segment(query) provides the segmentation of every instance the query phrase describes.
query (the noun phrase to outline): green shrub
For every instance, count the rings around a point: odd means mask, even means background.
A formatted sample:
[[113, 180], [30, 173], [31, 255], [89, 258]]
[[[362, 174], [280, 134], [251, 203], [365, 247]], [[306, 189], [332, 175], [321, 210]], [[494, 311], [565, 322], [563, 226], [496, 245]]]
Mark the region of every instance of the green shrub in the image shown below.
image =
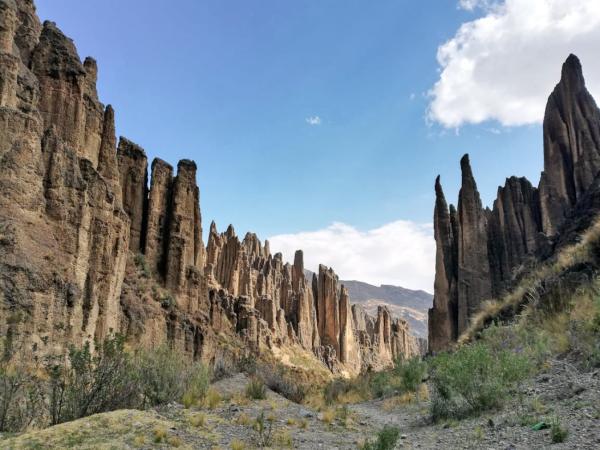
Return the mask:
[[400, 379], [400, 387], [406, 392], [414, 393], [418, 395], [419, 389], [427, 372], [427, 364], [420, 359], [420, 357], [415, 357], [408, 360], [400, 360], [395, 362], [394, 371]]
[[388, 372], [377, 372], [370, 377], [369, 384], [371, 392], [374, 397], [379, 398], [387, 396], [394, 392], [397, 387], [392, 383], [391, 374]]
[[580, 314], [581, 317], [570, 322], [568, 333], [572, 349], [577, 353], [582, 364], [586, 368], [593, 368], [600, 367], [600, 296], [594, 296], [587, 309]]
[[431, 360], [431, 380], [433, 388], [433, 396], [431, 404], [431, 412], [434, 420], [446, 418], [460, 418], [483, 411], [499, 407], [511, 388], [529, 374], [531, 370], [531, 365], [527, 357], [507, 350], [495, 352], [482, 342], [461, 347], [454, 353], [442, 353]]
[[362, 446], [362, 450], [390, 450], [394, 449], [400, 435], [400, 431], [398, 427], [390, 425], [386, 425], [383, 429], [378, 432], [376, 440], [374, 442], [368, 441]]
[[252, 377], [249, 381], [246, 387], [246, 396], [250, 399], [257, 400], [261, 400], [266, 399], [266, 387], [263, 381], [258, 377]]
[[174, 297], [170, 294], [165, 294], [161, 299], [160, 304], [161, 302], [161, 307], [165, 309], [169, 309], [173, 308], [177, 306], [177, 303]]
[[151, 272], [145, 258], [144, 254], [139, 253], [135, 255], [134, 260], [135, 265], [142, 271], [142, 273], [145, 278], [150, 278], [151, 276]]
[[553, 443], [561, 443], [565, 441], [568, 435], [568, 430], [564, 427], [562, 425], [557, 416], [551, 422], [550, 432], [551, 438]]

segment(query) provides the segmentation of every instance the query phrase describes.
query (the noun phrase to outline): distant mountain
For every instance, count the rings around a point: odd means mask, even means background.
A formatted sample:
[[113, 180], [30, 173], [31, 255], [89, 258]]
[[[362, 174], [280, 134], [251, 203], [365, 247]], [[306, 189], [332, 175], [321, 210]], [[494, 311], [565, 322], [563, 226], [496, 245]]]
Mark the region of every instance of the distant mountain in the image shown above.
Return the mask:
[[[362, 305], [370, 315], [376, 316], [378, 306], [387, 306], [393, 316], [403, 318], [408, 321], [412, 332], [415, 336], [427, 339], [428, 330], [427, 321], [427, 310], [432, 307], [433, 301], [433, 295], [421, 290], [411, 290], [399, 286], [387, 285], [375, 286], [364, 282], [352, 280], [340, 280], [340, 284], [343, 284], [348, 290], [351, 302]], [[306, 279], [311, 280], [313, 272], [305, 270]]]

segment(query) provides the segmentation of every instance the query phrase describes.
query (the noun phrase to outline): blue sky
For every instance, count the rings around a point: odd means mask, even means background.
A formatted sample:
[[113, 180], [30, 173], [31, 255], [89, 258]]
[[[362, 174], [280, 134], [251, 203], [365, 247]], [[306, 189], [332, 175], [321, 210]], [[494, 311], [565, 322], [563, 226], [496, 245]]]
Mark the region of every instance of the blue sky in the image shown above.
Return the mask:
[[[440, 173], [449, 201], [455, 202], [460, 182], [459, 158], [468, 151], [484, 202], [489, 205], [507, 175], [525, 175], [537, 185], [543, 157], [539, 107], [530, 117], [511, 121], [491, 111], [482, 123], [473, 109], [457, 118], [444, 113], [444, 105], [469, 104], [459, 98], [448, 100], [432, 115], [432, 90], [459, 56], [453, 53], [443, 65], [437, 58], [439, 47], [458, 36], [460, 26], [499, 12], [481, 1], [399, 0], [288, 1], [274, 0], [182, 0], [175, 2], [152, 0], [104, 0], [100, 3], [75, 0], [37, 0], [39, 17], [53, 21], [76, 42], [81, 57], [92, 55], [99, 61], [99, 90], [102, 102], [115, 106], [118, 132], [143, 146], [150, 158], [159, 156], [173, 164], [183, 157], [197, 161], [204, 229], [214, 219], [221, 230], [232, 222], [240, 235], [251, 229], [262, 238], [281, 235], [303, 237], [341, 222], [361, 234], [401, 220], [420, 225], [432, 222], [434, 177]], [[392, 276], [397, 267], [386, 277], [369, 276], [369, 281], [410, 284], [406, 276]], [[449, 84], [451, 91], [468, 95], [472, 87]], [[560, 64], [550, 70], [549, 80], [559, 81]], [[378, 261], [375, 254], [357, 262], [362, 266]], [[304, 245], [303, 240], [286, 240], [280, 245]], [[433, 244], [424, 249], [430, 265]], [[426, 288], [429, 280], [411, 286]], [[472, 91], [482, 97], [489, 89]], [[505, 76], [520, 76], [515, 68]], [[324, 263], [335, 265], [335, 255]]]

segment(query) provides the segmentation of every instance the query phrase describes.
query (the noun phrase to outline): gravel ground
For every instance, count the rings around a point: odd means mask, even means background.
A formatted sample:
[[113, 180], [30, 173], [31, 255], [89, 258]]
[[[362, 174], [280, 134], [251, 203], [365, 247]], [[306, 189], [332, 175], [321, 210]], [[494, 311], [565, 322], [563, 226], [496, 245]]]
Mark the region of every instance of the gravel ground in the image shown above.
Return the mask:
[[[523, 385], [522, 389], [507, 401], [503, 410], [458, 422], [431, 424], [428, 413], [428, 402], [404, 404], [381, 400], [353, 404], [331, 416], [291, 402], [269, 390], [265, 400], [248, 400], [244, 394], [248, 379], [242, 374], [217, 382], [212, 388], [222, 396], [213, 408], [187, 408], [174, 403], [157, 411], [119, 411], [93, 416], [69, 423], [0, 441], [1, 449], [56, 448], [101, 449], [147, 449], [162, 448], [199, 449], [227, 449], [234, 448], [249, 449], [257, 447], [261, 437], [254, 428], [256, 417], [263, 413], [272, 427], [272, 448], [325, 449], [356, 449], [366, 439], [373, 438], [384, 425], [393, 424], [401, 429], [401, 437], [396, 448], [443, 449], [600, 449], [600, 370], [582, 373], [565, 361], [554, 361], [546, 371]], [[565, 442], [553, 444], [549, 428], [533, 432], [531, 425], [540, 421], [550, 422], [556, 416], [568, 431]]]

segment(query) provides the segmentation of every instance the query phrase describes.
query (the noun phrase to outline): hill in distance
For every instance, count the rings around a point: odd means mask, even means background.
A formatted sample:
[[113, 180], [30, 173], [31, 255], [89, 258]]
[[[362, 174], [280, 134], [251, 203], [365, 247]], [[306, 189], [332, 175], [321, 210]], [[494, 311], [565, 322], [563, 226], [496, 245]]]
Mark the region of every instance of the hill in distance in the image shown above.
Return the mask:
[[[394, 317], [403, 318], [409, 323], [412, 334], [420, 338], [426, 339], [428, 334], [427, 315], [427, 310], [433, 306], [433, 295], [422, 290], [411, 290], [399, 286], [387, 285], [376, 286], [365, 282], [353, 280], [340, 280], [340, 284], [344, 285], [348, 290], [351, 303], [361, 305], [369, 315], [376, 316], [378, 306], [386, 306]], [[312, 279], [313, 272], [305, 269], [305, 275], [308, 280]]]

